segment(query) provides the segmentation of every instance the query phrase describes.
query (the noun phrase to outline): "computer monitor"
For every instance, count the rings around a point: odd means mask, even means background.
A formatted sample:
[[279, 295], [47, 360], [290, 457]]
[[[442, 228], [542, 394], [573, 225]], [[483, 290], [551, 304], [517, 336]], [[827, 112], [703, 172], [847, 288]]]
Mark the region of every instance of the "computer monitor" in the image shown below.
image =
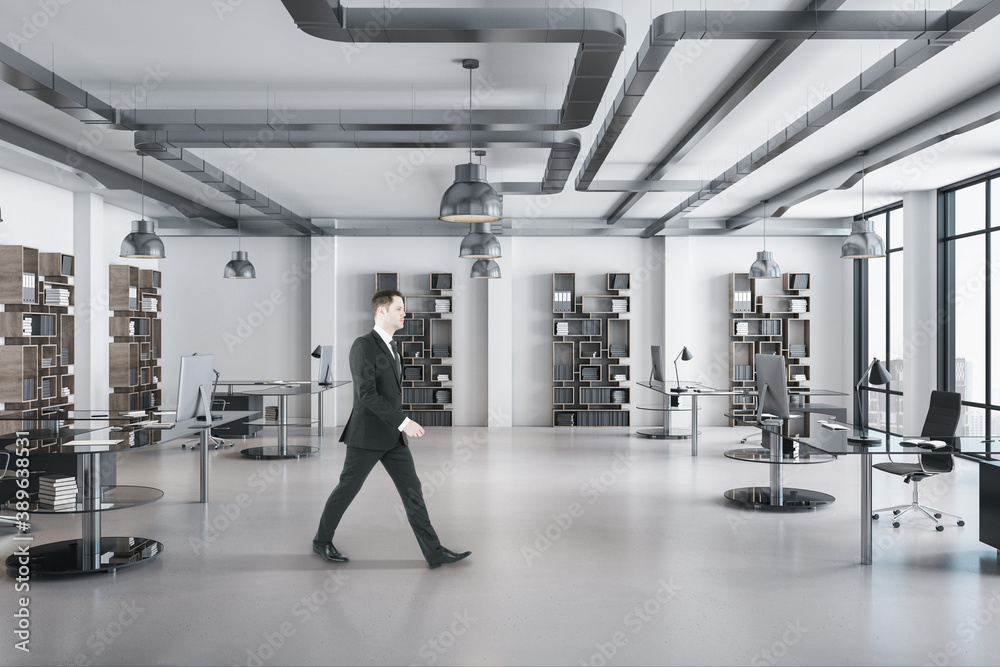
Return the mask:
[[663, 371], [662, 371], [664, 363], [662, 349], [660, 345], [652, 345], [651, 348], [652, 366], [650, 380], [652, 382], [654, 381], [662, 383], [664, 382]]
[[790, 419], [789, 402], [785, 361], [784, 356], [769, 354], [755, 354], [754, 359], [756, 377], [755, 384], [757, 392], [757, 408], [756, 419], [759, 424], [765, 413], [784, 420]]
[[181, 357], [178, 385], [177, 405], [175, 421], [179, 422], [197, 417], [204, 419], [211, 413], [211, 405], [214, 383], [216, 377], [214, 370], [214, 355], [195, 355]]
[[[320, 359], [317, 380], [320, 385], [331, 385], [333, 382], [332, 359], [333, 353], [333, 347], [328, 345], [318, 346], [319, 353], [318, 358]], [[313, 356], [317, 356], [314, 351]]]

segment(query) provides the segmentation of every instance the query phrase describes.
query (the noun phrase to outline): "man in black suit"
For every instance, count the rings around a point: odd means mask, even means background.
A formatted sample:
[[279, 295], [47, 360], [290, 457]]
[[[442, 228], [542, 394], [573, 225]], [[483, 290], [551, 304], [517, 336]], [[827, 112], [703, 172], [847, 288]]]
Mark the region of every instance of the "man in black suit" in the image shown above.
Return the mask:
[[347, 445], [345, 460], [339, 483], [327, 500], [313, 543], [313, 550], [331, 562], [346, 562], [350, 560], [332, 545], [333, 536], [344, 513], [361, 488], [366, 478], [376, 463], [381, 462], [392, 479], [403, 502], [409, 522], [431, 569], [466, 558], [471, 552], [456, 553], [442, 546], [430, 522], [408, 442], [409, 437], [417, 438], [424, 435], [424, 429], [402, 413], [402, 372], [399, 354], [391, 335], [403, 326], [405, 312], [402, 294], [395, 290], [379, 290], [370, 300], [375, 323], [373, 330], [354, 341], [349, 356], [353, 385], [353, 404], [352, 411], [340, 440]]

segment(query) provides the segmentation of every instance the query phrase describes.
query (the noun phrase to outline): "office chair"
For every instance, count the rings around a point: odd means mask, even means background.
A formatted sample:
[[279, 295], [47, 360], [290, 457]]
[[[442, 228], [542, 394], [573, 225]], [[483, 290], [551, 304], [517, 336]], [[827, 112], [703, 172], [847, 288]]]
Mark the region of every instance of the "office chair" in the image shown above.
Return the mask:
[[[234, 447], [234, 442], [229, 440], [228, 445], [224, 439], [210, 434], [209, 437], [213, 445], [213, 449], [217, 450], [221, 447]], [[213, 410], [218, 408], [224, 411], [229, 402], [224, 399], [218, 398], [213, 398], [211, 406]], [[181, 444], [182, 449], [186, 449], [189, 444], [191, 444], [191, 451], [198, 451], [200, 447], [200, 440], [194, 440], [192, 441], [187, 441]]]
[[[919, 491], [919, 482], [929, 477], [952, 472], [954, 467], [954, 456], [949, 453], [920, 453], [916, 463], [899, 463], [892, 461], [875, 464], [874, 468], [903, 477], [906, 483], [913, 482], [912, 500], [910, 504], [878, 509], [872, 515], [872, 520], [878, 520], [880, 512], [893, 511], [893, 528], [900, 527], [899, 519], [908, 512], [917, 510], [935, 522], [937, 531], [944, 531], [944, 526], [937, 520], [944, 516], [955, 517], [958, 526], [964, 526], [965, 522], [960, 516], [920, 504]], [[934, 390], [931, 394], [929, 407], [921, 433], [923, 437], [938, 439], [953, 436], [958, 428], [961, 411], [961, 397], [959, 393]]]

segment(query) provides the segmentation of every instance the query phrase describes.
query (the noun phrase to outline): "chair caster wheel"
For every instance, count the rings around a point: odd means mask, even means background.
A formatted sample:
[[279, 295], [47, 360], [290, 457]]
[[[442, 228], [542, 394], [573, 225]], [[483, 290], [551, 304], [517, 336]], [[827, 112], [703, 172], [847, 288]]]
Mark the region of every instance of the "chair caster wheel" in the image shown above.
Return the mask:
[[898, 528], [900, 527], [900, 523], [896, 521], [894, 521], [892, 525], [894, 528]]
[[944, 530], [944, 526], [940, 525], [938, 525], [937, 524], [936, 529], [938, 532], [942, 532]]
[[873, 514], [872, 516], [872, 520], [877, 520], [879, 519], [879, 515], [877, 514]]
[[901, 511], [899, 510], [893, 510], [893, 514], [894, 516], [899, 515]]
[[957, 522], [958, 527], [959, 526], [964, 526], [965, 524], [964, 520], [961, 520]]
[[187, 445], [182, 443], [182, 446], [181, 444], [182, 449], [186, 449], [187, 447]]
[[942, 516], [940, 513], [936, 513], [935, 512], [934, 517], [938, 519], [942, 518]]

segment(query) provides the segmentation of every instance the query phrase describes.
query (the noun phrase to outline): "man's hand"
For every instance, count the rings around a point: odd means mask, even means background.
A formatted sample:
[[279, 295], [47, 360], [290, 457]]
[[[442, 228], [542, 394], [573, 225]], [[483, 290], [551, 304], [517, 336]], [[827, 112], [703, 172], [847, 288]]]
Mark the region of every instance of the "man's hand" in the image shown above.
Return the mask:
[[405, 434], [410, 437], [420, 437], [424, 435], [424, 429], [417, 423], [411, 420], [404, 429]]

